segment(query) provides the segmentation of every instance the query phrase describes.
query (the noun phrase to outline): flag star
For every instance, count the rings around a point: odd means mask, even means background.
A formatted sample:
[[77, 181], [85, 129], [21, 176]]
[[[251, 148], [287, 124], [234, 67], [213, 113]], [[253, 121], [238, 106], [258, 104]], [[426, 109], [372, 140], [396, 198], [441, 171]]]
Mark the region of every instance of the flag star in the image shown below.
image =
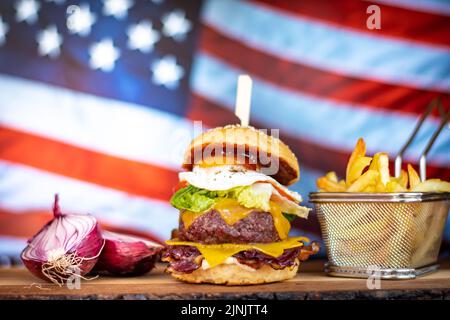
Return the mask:
[[90, 59], [90, 64], [91, 68], [95, 69], [99, 69], [106, 72], [112, 71], [114, 68], [116, 60], [120, 57], [120, 50], [114, 46], [112, 40], [108, 38], [106, 38], [97, 43], [93, 44], [89, 49]]
[[133, 5], [134, 4], [132, 0], [104, 0], [103, 14], [107, 16], [113, 16], [118, 19], [121, 19], [126, 17], [127, 16], [127, 12]]
[[38, 43], [38, 51], [39, 55], [43, 56], [47, 55], [52, 58], [59, 56], [60, 52], [60, 47], [63, 41], [63, 37], [59, 34], [55, 25], [52, 25], [37, 33], [36, 39]]
[[173, 89], [177, 88], [180, 80], [184, 74], [184, 70], [181, 66], [176, 63], [175, 57], [171, 55], [167, 55], [161, 59], [156, 61], [151, 65], [151, 69], [153, 74], [152, 81], [157, 85], [162, 85], [169, 89]]
[[159, 33], [155, 30], [154, 30], [150, 21], [142, 21], [137, 24], [132, 25], [128, 28], [127, 32], [128, 38], [128, 47], [132, 50], [139, 50], [144, 53], [150, 52], [153, 48], [155, 43], [159, 41], [160, 37]]
[[36, 22], [38, 18], [38, 12], [40, 8], [40, 3], [39, 3], [35, 0], [20, 0], [15, 3], [16, 15], [16, 21], [19, 22], [25, 21], [29, 24], [32, 24]]
[[78, 34], [81, 36], [87, 36], [91, 31], [92, 26], [96, 20], [96, 15], [92, 12], [91, 12], [88, 4], [85, 3], [79, 6], [74, 5], [67, 7], [67, 14], [68, 12], [66, 24], [68, 29], [70, 33], [74, 34]]
[[185, 17], [185, 13], [180, 10], [175, 10], [170, 13], [163, 16], [161, 20], [163, 25], [162, 33], [167, 37], [171, 37], [178, 41], [182, 41], [185, 37], [192, 27], [192, 23]]
[[0, 46], [4, 44], [6, 41], [6, 35], [9, 29], [9, 26], [5, 23], [7, 22], [3, 22], [1, 15], [0, 18]]

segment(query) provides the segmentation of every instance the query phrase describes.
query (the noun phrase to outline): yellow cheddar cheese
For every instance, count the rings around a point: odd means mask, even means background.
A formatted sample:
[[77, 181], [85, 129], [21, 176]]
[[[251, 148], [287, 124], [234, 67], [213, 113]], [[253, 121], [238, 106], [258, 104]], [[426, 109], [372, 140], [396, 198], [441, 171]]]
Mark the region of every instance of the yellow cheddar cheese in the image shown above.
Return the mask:
[[[223, 199], [216, 203], [213, 208], [219, 212], [222, 218], [230, 227], [240, 220], [245, 218], [255, 209], [247, 208], [240, 205], [235, 199]], [[274, 222], [274, 226], [282, 240], [287, 239], [290, 228], [290, 223], [284, 216], [279, 206], [275, 203], [271, 201], [270, 204], [270, 213], [272, 216]], [[188, 228], [192, 224], [195, 219], [204, 214], [204, 212], [199, 212], [185, 211], [181, 214], [181, 218], [185, 227]]]
[[263, 253], [276, 258], [283, 254], [284, 250], [303, 246], [303, 242], [309, 242], [309, 239], [305, 237], [293, 237], [279, 242], [267, 243], [232, 244], [231, 243], [223, 244], [213, 244], [209, 245], [192, 242], [172, 240], [167, 240], [165, 244], [172, 245], [176, 245], [193, 246], [197, 248], [208, 263], [211, 268], [224, 262], [228, 258], [242, 251], [255, 249]]

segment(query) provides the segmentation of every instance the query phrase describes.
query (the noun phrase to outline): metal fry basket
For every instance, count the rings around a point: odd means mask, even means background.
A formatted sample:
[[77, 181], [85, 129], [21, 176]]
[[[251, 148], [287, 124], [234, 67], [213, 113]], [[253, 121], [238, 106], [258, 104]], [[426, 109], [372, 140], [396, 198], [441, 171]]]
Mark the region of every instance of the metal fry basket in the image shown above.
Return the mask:
[[[312, 192], [309, 200], [314, 204], [321, 228], [324, 243], [326, 247], [328, 259], [325, 270], [330, 275], [348, 277], [359, 277], [366, 278], [377, 272], [377, 276], [383, 279], [411, 279], [438, 269], [437, 261], [442, 238], [447, 219], [450, 203], [450, 193], [415, 192], [393, 193], [384, 193]], [[436, 105], [440, 109], [442, 120], [441, 124], [427, 145], [420, 158], [420, 172], [422, 181], [426, 179], [426, 156], [432, 145], [448, 120], [450, 112], [444, 115], [439, 101], [431, 103], [417, 125], [411, 137], [396, 157], [395, 175], [399, 176], [401, 168], [402, 156], [415, 137], [425, 119]]]
[[376, 267], [382, 278], [408, 279], [436, 269], [436, 263], [449, 208], [450, 193], [379, 193], [375, 194], [361, 193], [329, 193], [322, 192], [310, 194], [310, 201], [314, 203], [321, 227], [329, 261], [325, 271], [331, 275], [355, 277], [368, 277]]

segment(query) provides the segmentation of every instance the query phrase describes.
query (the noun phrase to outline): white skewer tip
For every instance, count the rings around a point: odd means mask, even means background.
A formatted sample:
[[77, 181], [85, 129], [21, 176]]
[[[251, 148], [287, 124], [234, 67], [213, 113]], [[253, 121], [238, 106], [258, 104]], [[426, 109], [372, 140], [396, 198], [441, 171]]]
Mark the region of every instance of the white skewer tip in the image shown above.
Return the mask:
[[239, 118], [241, 122], [241, 126], [248, 126], [249, 124], [250, 113], [251, 103], [252, 81], [251, 77], [248, 75], [239, 75], [238, 80], [237, 90], [235, 111], [235, 115]]

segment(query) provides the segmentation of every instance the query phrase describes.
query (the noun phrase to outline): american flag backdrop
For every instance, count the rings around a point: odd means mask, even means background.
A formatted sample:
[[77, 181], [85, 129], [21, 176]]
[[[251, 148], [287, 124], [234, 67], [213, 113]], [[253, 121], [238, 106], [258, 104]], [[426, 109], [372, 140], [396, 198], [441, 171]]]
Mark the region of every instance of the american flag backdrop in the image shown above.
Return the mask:
[[[108, 229], [135, 233], [161, 240], [167, 239], [178, 222], [178, 212], [167, 203], [177, 179], [182, 153], [193, 134], [193, 121], [200, 120], [205, 128], [238, 122], [233, 113], [237, 76], [243, 73], [250, 74], [254, 81], [250, 124], [260, 128], [279, 128], [281, 137], [299, 157], [301, 169], [301, 181], [292, 187], [307, 201], [307, 193], [316, 189], [315, 179], [330, 169], [343, 175], [349, 154], [358, 138], [365, 137], [369, 153], [388, 151], [392, 159], [407, 139], [428, 102], [439, 95], [446, 109], [450, 109], [450, 0], [317, 1], [221, 0], [190, 1], [150, 0], [1, 0], [0, 5], [0, 255], [2, 260], [18, 256], [28, 238], [48, 220], [54, 193], [60, 193], [62, 211], [92, 213]], [[428, 176], [450, 180], [450, 130], [445, 127], [430, 153]], [[436, 115], [427, 121], [405, 157], [414, 164], [440, 121]], [[297, 221], [294, 232], [319, 240], [320, 234], [316, 218], [313, 214], [308, 221]], [[381, 10], [381, 29], [367, 29], [367, 6], [377, 4]], [[448, 223], [445, 239], [446, 247], [450, 247], [450, 227]]]

